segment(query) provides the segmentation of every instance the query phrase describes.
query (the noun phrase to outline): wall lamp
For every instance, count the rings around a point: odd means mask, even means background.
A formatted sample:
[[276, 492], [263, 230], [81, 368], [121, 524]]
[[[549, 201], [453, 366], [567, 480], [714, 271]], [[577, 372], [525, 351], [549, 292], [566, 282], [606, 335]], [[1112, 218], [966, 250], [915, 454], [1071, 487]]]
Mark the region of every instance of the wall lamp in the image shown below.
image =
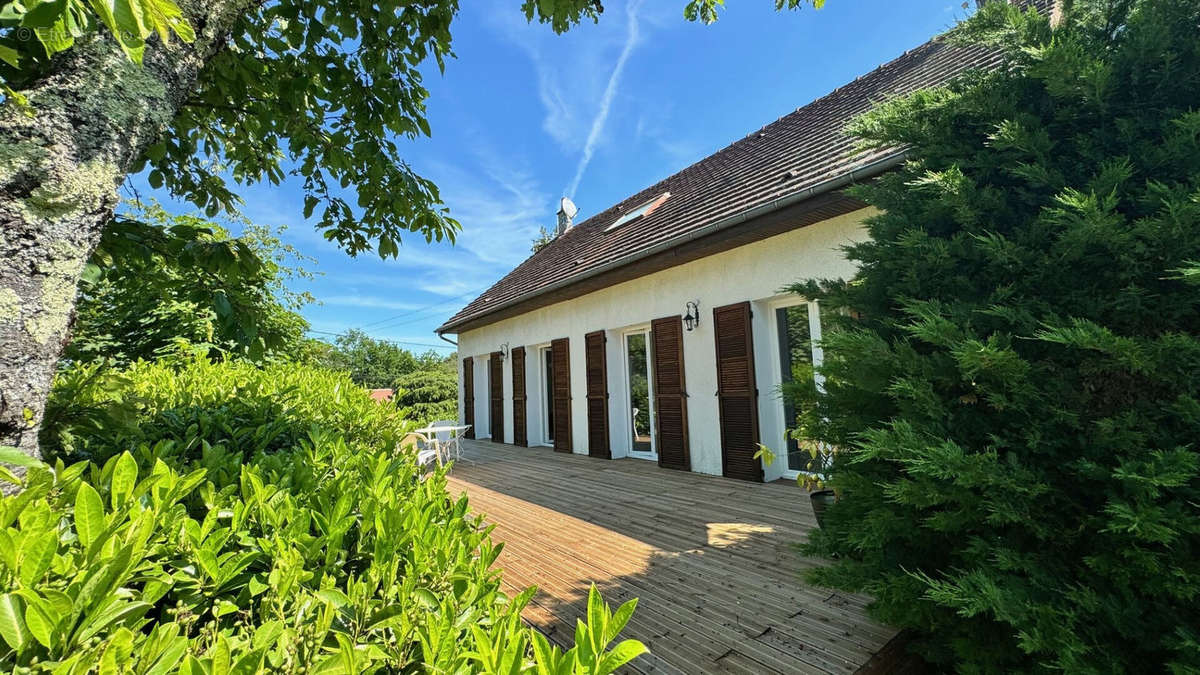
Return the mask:
[[688, 301], [685, 306], [686, 312], [683, 317], [683, 321], [688, 332], [692, 331], [700, 322], [700, 317], [698, 307], [698, 300], [693, 301]]
[[506, 343], [501, 344], [498, 350], [502, 361], [507, 359], [509, 350], [509, 343], [505, 342]]

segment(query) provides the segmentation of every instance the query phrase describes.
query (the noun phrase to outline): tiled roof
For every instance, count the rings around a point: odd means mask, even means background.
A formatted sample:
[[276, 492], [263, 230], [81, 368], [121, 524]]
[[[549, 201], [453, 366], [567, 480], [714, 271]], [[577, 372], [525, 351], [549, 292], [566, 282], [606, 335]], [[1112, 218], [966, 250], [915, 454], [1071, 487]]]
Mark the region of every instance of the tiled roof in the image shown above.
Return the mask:
[[[879, 102], [924, 88], [942, 85], [969, 69], [996, 67], [1000, 60], [996, 53], [982, 48], [953, 46], [937, 38], [793, 112], [654, 185], [581, 222], [522, 263], [442, 325], [437, 332], [454, 332], [458, 327], [472, 323], [501, 308], [532, 299], [544, 291], [622, 264], [623, 260], [746, 211], [759, 208], [867, 167], [899, 153], [897, 149], [859, 150], [845, 132], [846, 124]], [[623, 213], [669, 191], [670, 197], [646, 216], [606, 232]]]

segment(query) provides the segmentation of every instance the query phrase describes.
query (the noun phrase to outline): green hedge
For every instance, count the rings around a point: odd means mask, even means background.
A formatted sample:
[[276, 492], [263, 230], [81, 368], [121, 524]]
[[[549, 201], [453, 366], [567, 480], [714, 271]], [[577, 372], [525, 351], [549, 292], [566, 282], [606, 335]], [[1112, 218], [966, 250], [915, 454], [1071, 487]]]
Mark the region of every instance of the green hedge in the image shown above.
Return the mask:
[[202, 455], [206, 444], [248, 459], [294, 448], [314, 426], [332, 431], [355, 449], [366, 451], [394, 447], [415, 426], [392, 406], [380, 406], [344, 374], [285, 362], [261, 368], [246, 362], [211, 362], [207, 359], [182, 357], [177, 361], [139, 362], [120, 372], [95, 363], [77, 366], [59, 374], [49, 401], [41, 440], [44, 453], [69, 459], [104, 460], [130, 447], [173, 441], [172, 452], [182, 460], [193, 461]]
[[915, 649], [947, 671], [966, 673], [1200, 673], [1200, 214], [1200, 4], [1194, 0], [1078, 0], [1062, 4], [1060, 22], [1006, 2], [989, 2], [951, 38], [998, 50], [1004, 67], [966, 77], [948, 88], [891, 99], [853, 128], [869, 147], [908, 148], [905, 165], [854, 192], [879, 212], [866, 221], [870, 240], [847, 249], [859, 270], [851, 281], [796, 289], [823, 304], [824, 389], [793, 387], [805, 440], [843, 449], [833, 464], [831, 485], [841, 494], [804, 551], [832, 559], [808, 574], [817, 583], [872, 595], [875, 618], [913, 633]]
[[[62, 376], [54, 400], [62, 416], [46, 433], [63, 456], [87, 456], [98, 460], [30, 466], [22, 493], [0, 500], [0, 669], [4, 672], [118, 672], [226, 675], [235, 672], [485, 672], [608, 673], [645, 650], [631, 640], [605, 651], [634, 610], [630, 602], [613, 615], [594, 592], [588, 624], [581, 624], [580, 645], [564, 654], [520, 623], [519, 614], [531, 593], [510, 599], [500, 593], [500, 574], [492, 566], [499, 551], [479, 519], [470, 515], [466, 498], [450, 499], [442, 470], [423, 478], [410, 453], [396, 449], [409, 424], [390, 406], [379, 406], [343, 375], [288, 366], [258, 369], [241, 364], [196, 360], [173, 365], [141, 363], [115, 374], [85, 366]], [[0, 460], [23, 461], [9, 449]]]
[[456, 371], [443, 369], [418, 371], [398, 377], [393, 385], [395, 389], [395, 403], [403, 415], [423, 425], [442, 420], [457, 420], [458, 411], [457, 406], [458, 376]]

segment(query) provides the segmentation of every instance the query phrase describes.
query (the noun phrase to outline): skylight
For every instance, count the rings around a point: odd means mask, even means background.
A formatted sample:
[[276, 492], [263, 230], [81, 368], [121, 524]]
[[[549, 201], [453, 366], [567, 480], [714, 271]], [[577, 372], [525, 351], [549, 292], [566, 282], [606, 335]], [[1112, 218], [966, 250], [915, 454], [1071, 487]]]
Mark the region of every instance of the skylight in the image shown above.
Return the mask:
[[670, 192], [665, 192], [657, 197], [638, 206], [623, 214], [619, 218], [606, 228], [605, 232], [613, 230], [627, 223], [650, 214], [670, 196]]

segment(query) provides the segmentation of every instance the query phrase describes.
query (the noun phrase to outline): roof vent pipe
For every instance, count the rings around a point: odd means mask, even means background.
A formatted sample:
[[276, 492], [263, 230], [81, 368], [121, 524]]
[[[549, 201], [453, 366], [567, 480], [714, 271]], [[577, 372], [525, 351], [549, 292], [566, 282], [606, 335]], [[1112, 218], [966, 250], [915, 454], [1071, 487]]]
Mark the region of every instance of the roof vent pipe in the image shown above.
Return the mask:
[[557, 225], [556, 236], [562, 236], [566, 231], [572, 227], [574, 218], [578, 211], [577, 207], [569, 198], [564, 196], [560, 201], [560, 206], [557, 212]]

